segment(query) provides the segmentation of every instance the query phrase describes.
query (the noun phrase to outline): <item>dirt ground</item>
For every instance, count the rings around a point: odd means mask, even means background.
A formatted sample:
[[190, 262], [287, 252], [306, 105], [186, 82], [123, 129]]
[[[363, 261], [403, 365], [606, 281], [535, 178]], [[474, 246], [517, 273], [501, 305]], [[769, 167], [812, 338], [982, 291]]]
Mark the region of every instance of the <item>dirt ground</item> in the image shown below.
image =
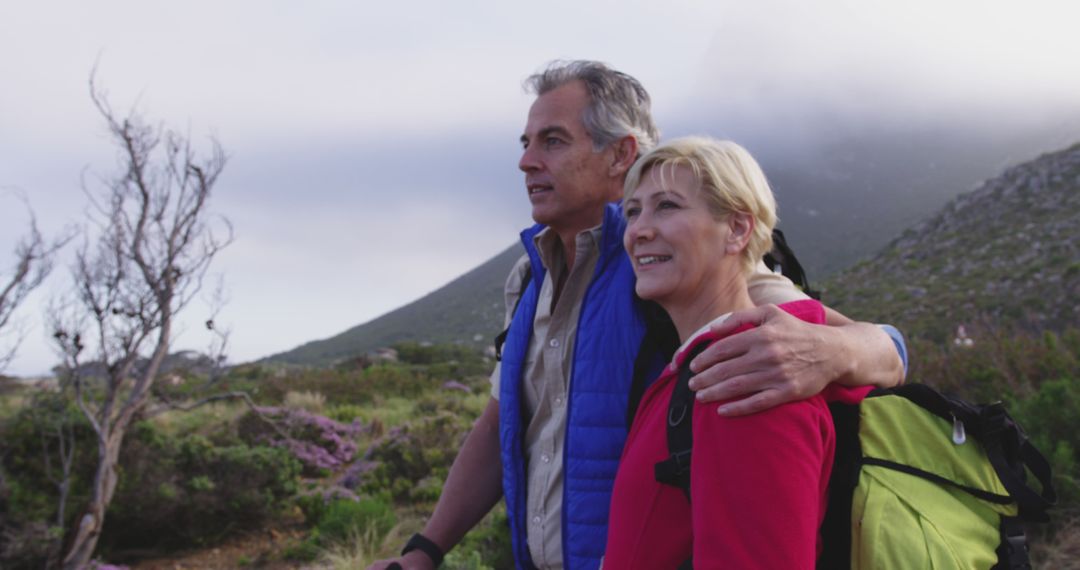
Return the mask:
[[244, 568], [274, 570], [298, 568], [313, 568], [312, 566], [282, 560], [281, 554], [287, 544], [302, 536], [302, 530], [269, 529], [236, 536], [219, 545], [204, 549], [175, 553], [169, 556], [143, 560], [130, 564], [131, 570], [230, 570]]

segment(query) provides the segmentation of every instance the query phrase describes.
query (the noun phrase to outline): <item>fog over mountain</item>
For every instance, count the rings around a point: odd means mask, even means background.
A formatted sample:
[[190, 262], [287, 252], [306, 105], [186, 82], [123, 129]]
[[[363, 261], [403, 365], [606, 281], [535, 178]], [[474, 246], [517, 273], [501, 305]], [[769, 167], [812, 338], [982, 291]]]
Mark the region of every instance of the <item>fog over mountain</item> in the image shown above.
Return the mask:
[[[112, 173], [115, 155], [87, 98], [87, 77], [94, 66], [116, 109], [133, 109], [191, 134], [197, 145], [216, 134], [231, 157], [213, 204], [237, 229], [237, 240], [214, 265], [225, 276], [230, 300], [219, 320], [233, 325], [232, 360], [247, 361], [352, 327], [425, 295], [504, 250], [530, 218], [518, 162], [518, 140], [532, 96], [521, 91], [521, 80], [553, 58], [599, 59], [640, 79], [653, 96], [655, 117], [666, 136], [705, 134], [736, 139], [757, 154], [777, 188], [783, 223], [814, 273], [834, 272], [1002, 167], [1080, 139], [1080, 37], [1074, 31], [1080, 5], [1057, 0], [897, 1], [699, 0], [600, 2], [552, 0], [541, 9], [485, 0], [462, 7], [424, 0], [417, 4], [324, 3], [317, 9], [296, 2], [160, 3], [107, 2], [7, 3], [0, 7], [0, 52], [21, 55], [0, 60], [6, 88], [0, 94], [0, 167], [0, 245], [13, 243], [28, 221], [13, 191], [26, 195], [48, 234], [85, 217], [79, 178]], [[41, 315], [49, 298], [66, 287], [62, 269], [20, 311], [28, 333], [10, 373], [41, 374], [54, 362]], [[193, 308], [176, 348], [201, 348], [202, 308]], [[9, 267], [9, 248], [0, 248], [0, 268]]]
[[931, 214], [958, 194], [969, 190], [1006, 167], [1080, 140], [1080, 112], [1069, 113], [1055, 119], [995, 123], [941, 115], [930, 121], [923, 115], [911, 117], [907, 126], [896, 125], [896, 117], [845, 119], [825, 111], [816, 114], [807, 108], [807, 119], [788, 127], [759, 130], [723, 119], [715, 119], [704, 132], [726, 132], [749, 148], [763, 164], [778, 198], [781, 223], [814, 275], [826, 276], [877, 250], [906, 227]]
[[[760, 153], [780, 197], [785, 230], [818, 287], [828, 283], [827, 297], [857, 318], [900, 323], [917, 336], [941, 335], [940, 324], [926, 325], [895, 304], [897, 288], [906, 291], [915, 273], [905, 274], [895, 261], [896, 256], [915, 257], [944, 247], [943, 258], [962, 259], [976, 266], [980, 282], [998, 281], [1023, 271], [1000, 270], [999, 265], [968, 255], [978, 245], [993, 242], [983, 234], [1011, 243], [1012, 233], [993, 228], [1008, 222], [1032, 231], [1025, 212], [983, 190], [972, 195], [972, 181], [990, 180], [979, 187], [1007, 185], [1006, 177], [1019, 178], [1056, 156], [1070, 156], [1075, 165], [1078, 146], [1049, 158], [1014, 160], [1012, 154], [1039, 147], [1058, 132], [1051, 128], [1008, 131], [950, 128], [944, 132], [878, 133], [847, 139], [821, 135], [821, 152]], [[307, 365], [326, 365], [340, 362], [377, 348], [403, 341], [469, 344], [487, 348], [504, 324], [500, 292], [505, 276], [522, 251], [518, 244], [420, 299], [335, 335], [266, 358], [271, 362]], [[1076, 218], [1074, 174], [1052, 173], [1041, 177], [1074, 184], [1028, 198], [1036, 210], [1048, 210], [1065, 219]], [[956, 247], [943, 232], [920, 235], [928, 226], [918, 220], [941, 220], [943, 204], [955, 211], [959, 195], [967, 196], [964, 213], [969, 221], [963, 248]], [[1042, 237], [1044, 251], [1075, 250], [1068, 222]], [[981, 308], [994, 310], [1014, 304], [1011, 289], [995, 288], [978, 300]], [[1069, 267], [1075, 282], [1075, 267], [1038, 255], [1024, 261], [1033, 268], [1049, 261], [1058, 273]], [[829, 280], [822, 279], [858, 259], [877, 255], [873, 265], [864, 263]], [[947, 273], [937, 286], [967, 287]], [[1022, 164], [1003, 173], [1002, 162]], [[860, 293], [859, 303], [849, 301], [851, 290]], [[1071, 205], [1066, 211], [1055, 211], [1058, 203]], [[913, 303], [909, 294], [901, 302]], [[894, 248], [882, 254], [884, 245]], [[1067, 260], [1075, 265], [1075, 254]], [[764, 136], [759, 144], [769, 144]]]

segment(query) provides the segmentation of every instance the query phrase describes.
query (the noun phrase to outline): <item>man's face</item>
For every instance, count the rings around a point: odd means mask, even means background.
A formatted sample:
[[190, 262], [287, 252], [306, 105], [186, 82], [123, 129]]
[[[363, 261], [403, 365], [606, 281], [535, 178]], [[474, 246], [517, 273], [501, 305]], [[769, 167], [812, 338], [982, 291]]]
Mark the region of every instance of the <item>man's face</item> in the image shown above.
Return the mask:
[[613, 152], [610, 148], [594, 153], [592, 140], [583, 125], [582, 114], [588, 103], [588, 94], [583, 83], [576, 81], [561, 86], [538, 97], [530, 109], [526, 127], [521, 139], [524, 149], [518, 166], [526, 175], [526, 184], [534, 221], [547, 225], [557, 232], [581, 232], [602, 222], [604, 204], [618, 197], [621, 180], [614, 180], [611, 165]]

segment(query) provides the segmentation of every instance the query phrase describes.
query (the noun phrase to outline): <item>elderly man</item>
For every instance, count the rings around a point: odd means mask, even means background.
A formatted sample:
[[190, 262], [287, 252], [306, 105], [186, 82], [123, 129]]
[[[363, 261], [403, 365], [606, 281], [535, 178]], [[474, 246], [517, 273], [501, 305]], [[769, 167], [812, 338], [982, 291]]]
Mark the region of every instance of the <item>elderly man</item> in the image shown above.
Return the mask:
[[[413, 536], [400, 559], [377, 563], [371, 567], [432, 568], [505, 494], [517, 567], [596, 568], [604, 551], [611, 487], [624, 440], [634, 364], [645, 334], [645, 322], [634, 294], [634, 277], [621, 242], [625, 223], [617, 206], [625, 175], [637, 157], [656, 144], [659, 135], [651, 117], [649, 96], [637, 80], [594, 61], [556, 62], [526, 82], [536, 94], [521, 140], [524, 148], [520, 163], [535, 225], [521, 233], [527, 254], [514, 268], [506, 284], [508, 333], [501, 363], [493, 375], [492, 399], [468, 436], [450, 472], [442, 496], [422, 534]], [[828, 328], [805, 324], [776, 309], [773, 305], [806, 297], [789, 282], [761, 266], [749, 285], [756, 309], [737, 314], [716, 330], [753, 322], [762, 326], [716, 343], [693, 363], [699, 373], [692, 386], [704, 402], [748, 396], [718, 409], [718, 413], [735, 415], [753, 412], [819, 392], [827, 383], [894, 385], [903, 380], [904, 342], [892, 328], [854, 322], [830, 311]]]

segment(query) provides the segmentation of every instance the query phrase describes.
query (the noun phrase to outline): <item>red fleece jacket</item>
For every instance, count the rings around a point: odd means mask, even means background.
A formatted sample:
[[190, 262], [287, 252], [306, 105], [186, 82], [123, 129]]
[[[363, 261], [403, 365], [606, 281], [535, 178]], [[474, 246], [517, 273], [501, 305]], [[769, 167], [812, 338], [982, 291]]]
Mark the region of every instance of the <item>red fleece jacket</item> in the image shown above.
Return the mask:
[[[826, 495], [836, 440], [827, 401], [858, 402], [871, 388], [850, 389], [833, 384], [820, 395], [748, 416], [727, 418], [716, 414], [717, 403], [695, 404], [693, 414], [693, 450], [691, 470], [692, 508], [680, 489], [655, 481], [654, 464], [667, 459], [666, 420], [668, 405], [677, 377], [677, 369], [688, 351], [682, 351], [644, 395], [623, 451], [613, 493], [606, 553], [603, 566], [604, 570], [676, 568], [693, 555], [694, 568], [773, 569], [813, 569], [819, 549], [818, 530], [826, 510]], [[824, 324], [824, 308], [817, 301], [797, 301], [779, 307], [807, 322]], [[714, 342], [718, 338], [705, 333], [692, 342]]]

